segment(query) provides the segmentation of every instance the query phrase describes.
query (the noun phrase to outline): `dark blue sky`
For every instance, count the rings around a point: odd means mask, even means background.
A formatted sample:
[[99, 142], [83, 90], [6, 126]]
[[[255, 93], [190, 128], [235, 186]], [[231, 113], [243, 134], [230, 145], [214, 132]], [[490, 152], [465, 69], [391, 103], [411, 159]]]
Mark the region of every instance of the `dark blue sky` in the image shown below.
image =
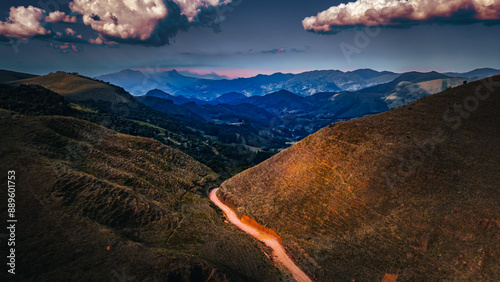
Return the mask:
[[[371, 28], [367, 36], [363, 25], [356, 29], [347, 29], [335, 34], [323, 34], [306, 31], [301, 21], [343, 1], [263, 0], [238, 0], [226, 7], [211, 12], [216, 15], [225, 17], [216, 30], [212, 27], [202, 27], [212, 22], [189, 23], [179, 30], [175, 36], [169, 36], [170, 44], [146, 44], [137, 40], [115, 40], [111, 37], [103, 37], [110, 41], [118, 41], [118, 44], [98, 45], [64, 37], [36, 36], [27, 39], [5, 36], [3, 41], [14, 41], [14, 46], [8, 42], [0, 43], [1, 62], [0, 68], [40, 74], [59, 70], [73, 71], [92, 76], [116, 71], [126, 68], [150, 70], [166, 70], [174, 68], [202, 73], [213, 72], [230, 76], [250, 76], [258, 73], [295, 72], [317, 69], [332, 69], [351, 70], [359, 68], [368, 68], [401, 72], [410, 70], [465, 71], [480, 67], [500, 68], [500, 25], [485, 25], [481, 22], [466, 25], [456, 21], [444, 25], [442, 21], [429, 21], [396, 27]], [[43, 26], [54, 34], [70, 28], [85, 39], [97, 38], [99, 32], [83, 24], [81, 15], [74, 13], [77, 23], [51, 22]], [[55, 10], [39, 4], [48, 2], [43, 1], [15, 1], [15, 7], [32, 5], [49, 11]], [[0, 20], [5, 23], [13, 1], [0, 3]], [[57, 10], [70, 14], [67, 0], [59, 0], [60, 5]]]

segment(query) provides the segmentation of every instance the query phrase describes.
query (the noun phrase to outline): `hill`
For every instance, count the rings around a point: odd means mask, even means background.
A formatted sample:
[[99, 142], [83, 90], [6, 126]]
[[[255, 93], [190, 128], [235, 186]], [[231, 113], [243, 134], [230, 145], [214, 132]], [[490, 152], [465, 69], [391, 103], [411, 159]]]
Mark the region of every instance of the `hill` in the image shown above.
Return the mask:
[[412, 83], [416, 83], [433, 80], [440, 79], [445, 79], [450, 78], [443, 74], [438, 73], [434, 71], [425, 73], [419, 72], [410, 72], [404, 73], [399, 76], [395, 79], [387, 83], [385, 83], [371, 87], [366, 88], [359, 91], [365, 93], [386, 93], [390, 91], [395, 89], [399, 84], [403, 82]]
[[115, 104], [120, 103], [125, 103], [132, 104], [137, 102], [132, 97], [118, 87], [77, 75], [63, 72], [57, 72], [46, 75], [17, 81], [11, 84], [18, 85], [22, 83], [33, 84], [39, 85], [51, 90], [64, 96], [73, 101], [84, 101], [88, 100], [103, 101]]
[[7, 70], [0, 69], [0, 83], [3, 83], [11, 81], [24, 79], [36, 77], [36, 75], [18, 72]]
[[[77, 118], [50, 114], [66, 114], [72, 110], [69, 103], [59, 95], [42, 88], [31, 86], [22, 86], [9, 94], [12, 109], [31, 114], [24, 115], [0, 108], [0, 129], [4, 134], [0, 138], [1, 172], [15, 171], [16, 229], [16, 279], [23, 280], [79, 281], [112, 280], [181, 281], [273, 281], [281, 279], [282, 275], [254, 242], [245, 235], [224, 223], [219, 212], [210, 204], [205, 191], [218, 177], [214, 172], [188, 155], [152, 139], [125, 135]], [[1, 201], [0, 212], [2, 218], [8, 218], [7, 201]], [[38, 99], [29, 107], [30, 100], [24, 100], [33, 88]], [[56, 101], [60, 107], [46, 109], [43, 105]]]
[[301, 268], [319, 280], [360, 281], [379, 280], [390, 273], [402, 280], [421, 281], [454, 280], [497, 280], [500, 275], [500, 209], [498, 204], [500, 176], [500, 128], [500, 75], [450, 89], [388, 112], [331, 125], [308, 137], [264, 162], [233, 177], [223, 183], [220, 197], [233, 205], [240, 214], [245, 214], [264, 226], [273, 229], [282, 237], [284, 245]]
[[240, 93], [234, 92], [229, 92], [231, 93], [226, 93], [210, 101], [210, 103], [217, 104], [232, 104], [239, 103], [237, 102], [247, 98], [246, 96]]
[[156, 97], [164, 99], [172, 100], [173, 103], [176, 104], [180, 105], [191, 102], [194, 102], [201, 105], [206, 103], [208, 102], [204, 101], [194, 98], [187, 98], [181, 95], [182, 96], [174, 96], [167, 93], [161, 90], [157, 89], [155, 89], [148, 91], [145, 95], [136, 97]]
[[382, 97], [388, 108], [391, 109], [405, 105], [425, 97], [463, 84], [464, 80], [460, 78], [442, 78], [440, 79], [436, 79], [414, 83], [406, 81], [402, 81], [397, 84], [395, 88], [385, 93]]
[[454, 77], [473, 78], [478, 78], [487, 77], [493, 75], [500, 74], [500, 70], [491, 68], [480, 68], [464, 73], [455, 73], [457, 72], [443, 73], [446, 75]]

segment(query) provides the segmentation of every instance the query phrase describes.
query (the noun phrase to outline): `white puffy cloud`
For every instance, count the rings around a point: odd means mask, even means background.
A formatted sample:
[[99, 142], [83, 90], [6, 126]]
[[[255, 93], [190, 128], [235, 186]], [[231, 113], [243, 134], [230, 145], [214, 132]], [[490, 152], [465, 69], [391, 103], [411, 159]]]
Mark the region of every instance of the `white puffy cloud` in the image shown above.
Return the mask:
[[21, 38], [25, 39], [37, 35], [46, 35], [51, 33], [51, 31], [44, 28], [41, 24], [45, 11], [41, 9], [31, 6], [25, 7], [21, 6], [16, 8], [11, 6], [8, 20], [5, 22], [0, 22], [0, 36], [8, 37]]
[[445, 22], [456, 23], [486, 20], [496, 20], [500, 19], [500, 0], [372, 0], [358, 0], [355, 2], [351, 2], [332, 7], [314, 16], [305, 18], [302, 22], [304, 29], [319, 32], [328, 32], [332, 31], [332, 27], [337, 27], [361, 25], [368, 26], [386, 25], [393, 26], [410, 23], [441, 22]]
[[77, 19], [75, 16], [66, 15], [64, 12], [59, 11], [55, 11], [50, 13], [49, 14], [45, 19], [46, 22], [53, 22], [51, 23], [59, 22], [72, 23], [76, 23]]
[[[181, 29], [187, 29], [192, 25], [201, 24], [207, 24], [211, 19], [210, 15], [218, 11], [212, 9], [206, 10], [202, 9], [230, 3], [232, 0], [73, 0], [68, 4], [71, 11], [82, 15], [83, 23], [89, 26], [98, 33], [97, 38], [86, 41], [92, 44], [115, 45], [119, 43], [110, 40], [127, 43], [153, 45], [161, 45], [168, 44], [170, 38], [174, 36]], [[73, 29], [58, 32], [51, 30], [51, 25], [43, 26], [47, 23], [56, 23], [60, 22], [71, 23], [77, 23], [77, 17], [60, 11], [47, 12], [39, 8], [30, 6], [26, 8], [24, 7], [11, 8], [9, 19], [5, 22], [0, 22], [0, 40], [13, 37], [18, 38], [28, 38], [37, 35], [49, 35], [57, 41], [74, 40], [75, 33]], [[202, 11], [208, 13], [200, 19], [196, 18]]]
[[[105, 37], [115, 37], [123, 39], [137, 39], [143, 41], [149, 39], [161, 20], [165, 19], [168, 15], [168, 9], [163, 0], [74, 0], [69, 5], [72, 11], [83, 15], [83, 20], [86, 25], [90, 25], [95, 30]], [[202, 8], [228, 4], [232, 0], [170, 0], [179, 6], [181, 15], [185, 15], [190, 23], [195, 21], [195, 17], [199, 14]]]
[[114, 1], [110, 0], [75, 0], [69, 4], [72, 11], [83, 15], [83, 21], [86, 25], [90, 25], [93, 29], [106, 36], [115, 37], [123, 39], [134, 39], [145, 40], [149, 38], [154, 30], [157, 26], [160, 19], [164, 19], [167, 15], [167, 9], [162, 0], [118, 0]]
[[199, 12], [202, 7], [217, 6], [220, 4], [226, 4], [230, 2], [230, 0], [228, 0], [221, 2], [218, 0], [174, 0], [174, 2], [178, 4], [181, 8], [181, 14], [185, 15], [191, 23]]

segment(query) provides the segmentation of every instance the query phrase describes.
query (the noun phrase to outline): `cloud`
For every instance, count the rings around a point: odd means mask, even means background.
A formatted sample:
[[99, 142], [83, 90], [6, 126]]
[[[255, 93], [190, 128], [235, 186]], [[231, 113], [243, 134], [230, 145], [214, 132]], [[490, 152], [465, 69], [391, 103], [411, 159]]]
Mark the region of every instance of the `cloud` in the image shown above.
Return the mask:
[[75, 31], [70, 28], [66, 29], [65, 34], [51, 30], [50, 25], [46, 25], [46, 22], [74, 22], [76, 17], [71, 17], [62, 12], [53, 12], [48, 15], [44, 10], [31, 6], [25, 7], [22, 6], [18, 7], [11, 7], [9, 17], [6, 22], [0, 22], [0, 37], [2, 42], [10, 42], [12, 38], [25, 39], [36, 37], [53, 40], [61, 42], [78, 43], [86, 43], [80, 35], [75, 36]]
[[51, 31], [44, 28], [41, 24], [45, 11], [41, 9], [31, 6], [25, 7], [21, 6], [16, 8], [11, 6], [10, 10], [9, 17], [6, 22], [0, 22], [0, 36], [7, 38], [17, 38], [26, 39], [37, 35], [42, 36], [51, 34]]
[[77, 22], [77, 20], [76, 16], [73, 16], [67, 15], [63, 12], [57, 11], [56, 11], [49, 13], [49, 14], [45, 19], [46, 22], [56, 23], [56, 22], [75, 23]]
[[260, 51], [262, 52], [260, 53], [267, 54], [281, 54], [286, 52], [287, 51], [283, 48], [276, 49], [275, 47], [275, 49], [267, 50]]
[[64, 33], [60, 32], [55, 32], [51, 38], [50, 37], [51, 40], [66, 43], [74, 43], [89, 44], [88, 40], [84, 39], [81, 35], [77, 35], [75, 31], [70, 28], [67, 28]]
[[50, 43], [49, 46], [54, 48], [59, 49], [64, 53], [67, 53], [71, 51], [78, 52], [79, 52], [78, 47], [75, 45], [71, 43], [67, 42], [63, 43], [65, 44]]
[[103, 38], [100, 36], [99, 36], [95, 39], [91, 39], [90, 38], [89, 43], [99, 45], [103, 44], [104, 42]]
[[[21, 6], [19, 7], [11, 7], [9, 17], [6, 22], [0, 22], [0, 42], [10, 43], [13, 44], [19, 39], [26, 40], [30, 38], [38, 38], [51, 41], [49, 46], [60, 50], [65, 53], [71, 50], [78, 53], [77, 43], [88, 44], [89, 42], [80, 35], [76, 35], [76, 31], [68, 27], [64, 32], [60, 32], [52, 30], [47, 22], [74, 22], [76, 17], [71, 17], [61, 12], [53, 12], [48, 15], [44, 10], [31, 6], [25, 7]], [[56, 43], [61, 42], [62, 44]]]
[[66, 28], [65, 33], [68, 35], [72, 35], [73, 37], [76, 33], [73, 29], [69, 28]]
[[220, 29], [213, 23], [216, 18], [216, 6], [229, 4], [231, 0], [118, 0], [114, 1], [102, 0], [74, 0], [69, 5], [72, 12], [82, 14], [84, 24], [89, 25], [99, 33], [99, 39], [94, 39], [94, 44], [102, 41], [111, 40], [122, 43], [161, 46], [169, 43], [169, 39], [176, 35], [179, 30], [186, 30], [195, 25], [209, 26], [216, 30]]
[[335, 33], [343, 29], [358, 26], [402, 26], [423, 23], [460, 24], [466, 24], [478, 22], [495, 22], [500, 20], [500, 0], [389, 0], [377, 0], [373, 1], [363, 0], [358, 0], [355, 2], [351, 2], [332, 7], [314, 16], [305, 18], [302, 22], [304, 29], [310, 31], [328, 33]]
[[189, 22], [193, 22], [195, 17], [199, 14], [202, 8], [207, 8], [211, 6], [214, 7], [216, 6], [230, 3], [232, 1], [227, 1], [227, 0], [220, 3], [220, 1], [218, 0], [174, 0], [174, 2], [178, 4], [180, 6], [181, 10], [181, 14], [186, 16], [187, 17]]
[[215, 31], [219, 31], [220, 13], [219, 5], [227, 5], [232, 0], [91, 0], [72, 0], [69, 4], [72, 14], [82, 14], [83, 23], [97, 32], [97, 36], [92, 39], [83, 40], [80, 35], [76, 36], [73, 29], [57, 32], [53, 30], [51, 23], [63, 22], [68, 23], [77, 23], [77, 17], [60, 11], [55, 11], [48, 13], [44, 10], [30, 6], [27, 8], [23, 7], [11, 8], [9, 20], [5, 22], [0, 22], [0, 41], [9, 42], [11, 38], [17, 38], [26, 39], [34, 37], [63, 42], [67, 40], [71, 43], [87, 43], [101, 45], [115, 45], [119, 43], [134, 44], [140, 44], [148, 46], [160, 46], [164, 45], [181, 30], [187, 30], [193, 26], [204, 26], [211, 27]]
[[302, 49], [298, 48], [291, 48], [290, 51], [292, 53], [303, 53], [308, 51], [311, 47], [307, 45]]
[[147, 40], [158, 25], [159, 20], [164, 19], [168, 12], [163, 0], [142, 0], [128, 1], [124, 0], [118, 1], [96, 0], [75, 0], [69, 4], [70, 9], [74, 12], [82, 14], [84, 24], [89, 25], [101, 34], [105, 36], [123, 39], [130, 39]]

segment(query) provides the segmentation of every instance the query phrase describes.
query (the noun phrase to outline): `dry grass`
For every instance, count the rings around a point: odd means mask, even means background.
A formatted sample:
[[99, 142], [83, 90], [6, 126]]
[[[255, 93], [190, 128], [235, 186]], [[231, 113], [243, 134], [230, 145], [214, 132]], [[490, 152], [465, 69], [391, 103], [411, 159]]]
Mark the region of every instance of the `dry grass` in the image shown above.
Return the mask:
[[[222, 185], [223, 191], [238, 207], [239, 211], [250, 216], [278, 233], [283, 239], [283, 243], [300, 265], [320, 280], [381, 280], [387, 273], [397, 274], [399, 280], [448, 280], [452, 279], [497, 280], [500, 276], [500, 228], [497, 223], [500, 219], [499, 198], [500, 168], [500, 89], [498, 85], [488, 99], [480, 101], [478, 109], [471, 112], [469, 117], [461, 119], [461, 125], [453, 130], [455, 123], [443, 119], [443, 115], [455, 104], [463, 104], [471, 99], [482, 82], [480, 81], [445, 91], [389, 112], [329, 126], [268, 160], [231, 178]], [[434, 147], [428, 145], [425, 150], [419, 145], [433, 138], [437, 141]], [[450, 111], [448, 117], [459, 117], [459, 112]], [[499, 85], [500, 76], [493, 79]]]
[[126, 95], [124, 95], [119, 92], [117, 87], [113, 86], [97, 81], [62, 72], [57, 72], [52, 74], [16, 81], [16, 84], [25, 83], [34, 84], [42, 86], [68, 98], [75, 101], [93, 100], [97, 99], [101, 101], [105, 101], [113, 103], [131, 103], [130, 98]]

